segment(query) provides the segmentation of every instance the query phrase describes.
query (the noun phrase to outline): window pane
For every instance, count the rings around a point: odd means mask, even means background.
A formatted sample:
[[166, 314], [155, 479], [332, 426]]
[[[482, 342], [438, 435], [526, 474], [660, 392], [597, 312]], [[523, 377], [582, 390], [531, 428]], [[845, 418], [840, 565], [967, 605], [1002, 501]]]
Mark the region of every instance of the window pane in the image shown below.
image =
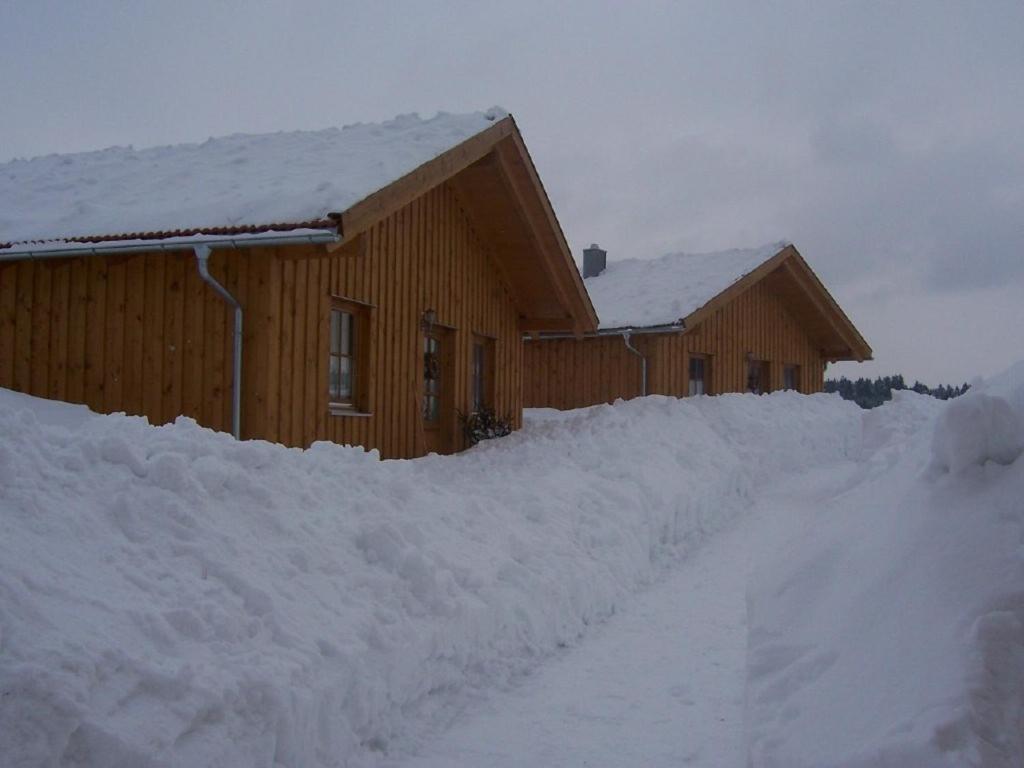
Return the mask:
[[353, 388], [352, 389], [353, 371], [352, 358], [343, 356], [340, 360], [339, 394], [343, 401], [351, 400]]
[[353, 319], [351, 314], [346, 312], [341, 313], [341, 341], [340, 352], [345, 355], [350, 355], [352, 352], [352, 341]]
[[691, 396], [705, 394], [705, 361], [703, 358], [693, 357], [690, 358], [689, 375], [689, 393]]
[[484, 347], [480, 343], [473, 346], [473, 407], [474, 411], [480, 411], [483, 406], [484, 395], [483, 391], [484, 385]]
[[340, 353], [341, 325], [341, 316], [343, 313], [337, 310], [332, 310], [330, 320], [330, 353], [336, 355]]
[[338, 401], [340, 393], [340, 358], [332, 354], [329, 361], [329, 399], [334, 402]]

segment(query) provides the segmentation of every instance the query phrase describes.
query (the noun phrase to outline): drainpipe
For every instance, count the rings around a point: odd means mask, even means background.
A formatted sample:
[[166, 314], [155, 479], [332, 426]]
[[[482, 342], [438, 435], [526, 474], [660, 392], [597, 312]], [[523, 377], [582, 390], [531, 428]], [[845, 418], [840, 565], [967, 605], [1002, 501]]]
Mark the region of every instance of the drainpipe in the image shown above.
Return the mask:
[[645, 397], [648, 393], [647, 388], [647, 370], [648, 360], [638, 349], [631, 345], [630, 341], [631, 335], [631, 331], [625, 331], [622, 336], [626, 348], [638, 357], [641, 362], [641, 395]]
[[243, 321], [243, 311], [240, 304], [231, 293], [211, 275], [208, 268], [208, 262], [212, 249], [206, 244], [198, 244], [192, 247], [196, 257], [199, 276], [216, 291], [224, 301], [234, 307], [233, 371], [232, 388], [232, 435], [240, 440], [241, 392]]

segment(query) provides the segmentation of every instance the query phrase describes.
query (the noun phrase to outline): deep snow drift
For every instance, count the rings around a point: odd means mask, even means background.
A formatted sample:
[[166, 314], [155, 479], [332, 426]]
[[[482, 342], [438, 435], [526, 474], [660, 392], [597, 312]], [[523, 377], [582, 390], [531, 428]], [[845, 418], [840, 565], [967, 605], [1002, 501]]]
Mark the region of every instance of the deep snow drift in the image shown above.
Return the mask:
[[753, 490], [766, 477], [857, 454], [861, 411], [833, 396], [727, 396], [681, 400], [657, 397], [563, 414], [538, 412], [524, 431], [458, 456], [384, 462], [360, 450], [319, 443], [305, 452], [256, 441], [240, 443], [184, 420], [156, 429], [139, 418], [91, 415], [83, 410], [0, 391], [0, 750], [6, 765], [257, 766], [371, 765], [415, 746], [425, 734], [449, 722], [470, 694], [519, 674], [623, 605], [632, 592], [748, 506]]
[[1024, 458], [1024, 368], [1023, 364], [947, 404], [909, 392], [897, 393], [894, 402], [866, 414], [861, 476], [847, 492], [823, 506], [819, 521], [778, 556], [777, 562], [753, 578], [748, 604], [750, 627], [747, 700], [751, 765], [766, 768], [849, 766], [984, 766], [1010, 768], [1024, 764]]
[[[680, 400], [658, 397], [565, 413], [533, 412], [524, 431], [457, 456], [386, 462], [359, 450], [319, 443], [306, 452], [209, 432], [184, 419], [165, 428], [0, 391], [0, 753], [4, 766], [364, 766], [397, 764], [488, 692], [534, 669], [562, 646], [574, 646], [592, 625], [633, 604], [633, 593], [690, 554], [710, 535], [720, 536], [704, 554], [736, 562], [730, 539], [762, 545], [747, 593], [745, 705], [736, 705], [736, 740], [754, 768], [971, 765], [1004, 768], [1024, 763], [1024, 369], [1024, 363], [948, 404], [908, 392], [868, 413], [834, 396], [726, 396]], [[762, 503], [768, 487], [790, 494], [793, 510]], [[701, 754], [707, 764], [725, 764], [737, 745]], [[835, 480], [825, 495], [800, 490], [818, 476]], [[699, 632], [706, 647], [717, 646], [710, 623]], [[768, 528], [719, 530], [754, 520]], [[742, 517], [759, 498], [760, 516]]]

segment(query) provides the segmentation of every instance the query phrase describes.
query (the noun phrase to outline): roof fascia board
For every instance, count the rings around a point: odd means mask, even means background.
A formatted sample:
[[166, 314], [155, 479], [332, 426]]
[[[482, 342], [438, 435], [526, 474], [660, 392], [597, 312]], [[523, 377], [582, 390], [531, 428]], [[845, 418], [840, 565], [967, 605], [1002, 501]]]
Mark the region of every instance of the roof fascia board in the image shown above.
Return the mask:
[[580, 330], [587, 331], [596, 330], [599, 323], [597, 315], [580, 273], [542, 181], [515, 121], [509, 116], [512, 121], [513, 128], [511, 139], [523, 161], [525, 169], [536, 192], [549, 226], [557, 239], [558, 247], [567, 265], [568, 278], [572, 284], [569, 293], [578, 299], [578, 307], [586, 321], [580, 323]]
[[788, 245], [767, 260], [712, 298], [702, 306], [683, 318], [684, 327], [691, 328], [696, 326], [712, 313], [735, 298], [776, 269], [788, 258], [797, 252], [792, 245]]
[[553, 286], [559, 301], [564, 308], [574, 316], [575, 324], [579, 325], [577, 314], [579, 305], [574, 305], [559, 274], [558, 265], [552, 262], [550, 250], [545, 244], [543, 235], [539, 230], [535, 216], [531, 215], [524, 191], [514, 178], [515, 174], [510, 166], [511, 162], [507, 155], [509, 145], [504, 141], [496, 150], [496, 170], [500, 175], [502, 181], [515, 205], [517, 213], [527, 231], [529, 239], [538, 255], [544, 274]]
[[510, 135], [515, 128], [510, 114], [477, 134], [423, 164], [399, 179], [373, 193], [340, 214], [341, 230], [345, 238], [357, 235], [458, 173], [490, 152], [500, 140]]
[[854, 335], [849, 334], [852, 327], [848, 322], [842, 323], [840, 317], [823, 302], [823, 294], [827, 294], [823, 286], [811, 284], [800, 263], [804, 260], [800, 257], [796, 259], [788, 260], [783, 267], [809, 299], [817, 311], [821, 314], [837, 336], [847, 347], [853, 357], [860, 361], [870, 357], [870, 349], [865, 357], [863, 339], [858, 345], [856, 337], [860, 336], [853, 330]]
[[859, 331], [810, 266], [794, 247], [795, 258], [791, 262], [795, 267], [805, 278], [804, 289], [819, 297], [824, 304], [824, 308], [830, 311], [834, 322], [845, 331], [842, 336], [849, 345], [851, 350], [861, 354], [863, 360], [872, 360], [872, 350]]

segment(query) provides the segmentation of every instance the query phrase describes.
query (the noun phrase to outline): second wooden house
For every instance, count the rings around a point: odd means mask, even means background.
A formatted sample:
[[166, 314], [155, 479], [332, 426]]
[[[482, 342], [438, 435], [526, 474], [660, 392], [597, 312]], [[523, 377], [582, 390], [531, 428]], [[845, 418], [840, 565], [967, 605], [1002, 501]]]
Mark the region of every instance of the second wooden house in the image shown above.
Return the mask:
[[584, 282], [599, 316], [599, 329], [581, 337], [557, 332], [537, 333], [526, 342], [524, 399], [528, 407], [576, 408], [649, 394], [682, 396], [736, 392], [762, 393], [785, 388], [811, 394], [822, 390], [826, 362], [871, 359], [871, 348], [792, 244], [780, 243], [759, 248], [703, 254], [673, 254], [652, 260], [624, 260], [608, 264], [605, 252], [594, 245], [584, 251]]

